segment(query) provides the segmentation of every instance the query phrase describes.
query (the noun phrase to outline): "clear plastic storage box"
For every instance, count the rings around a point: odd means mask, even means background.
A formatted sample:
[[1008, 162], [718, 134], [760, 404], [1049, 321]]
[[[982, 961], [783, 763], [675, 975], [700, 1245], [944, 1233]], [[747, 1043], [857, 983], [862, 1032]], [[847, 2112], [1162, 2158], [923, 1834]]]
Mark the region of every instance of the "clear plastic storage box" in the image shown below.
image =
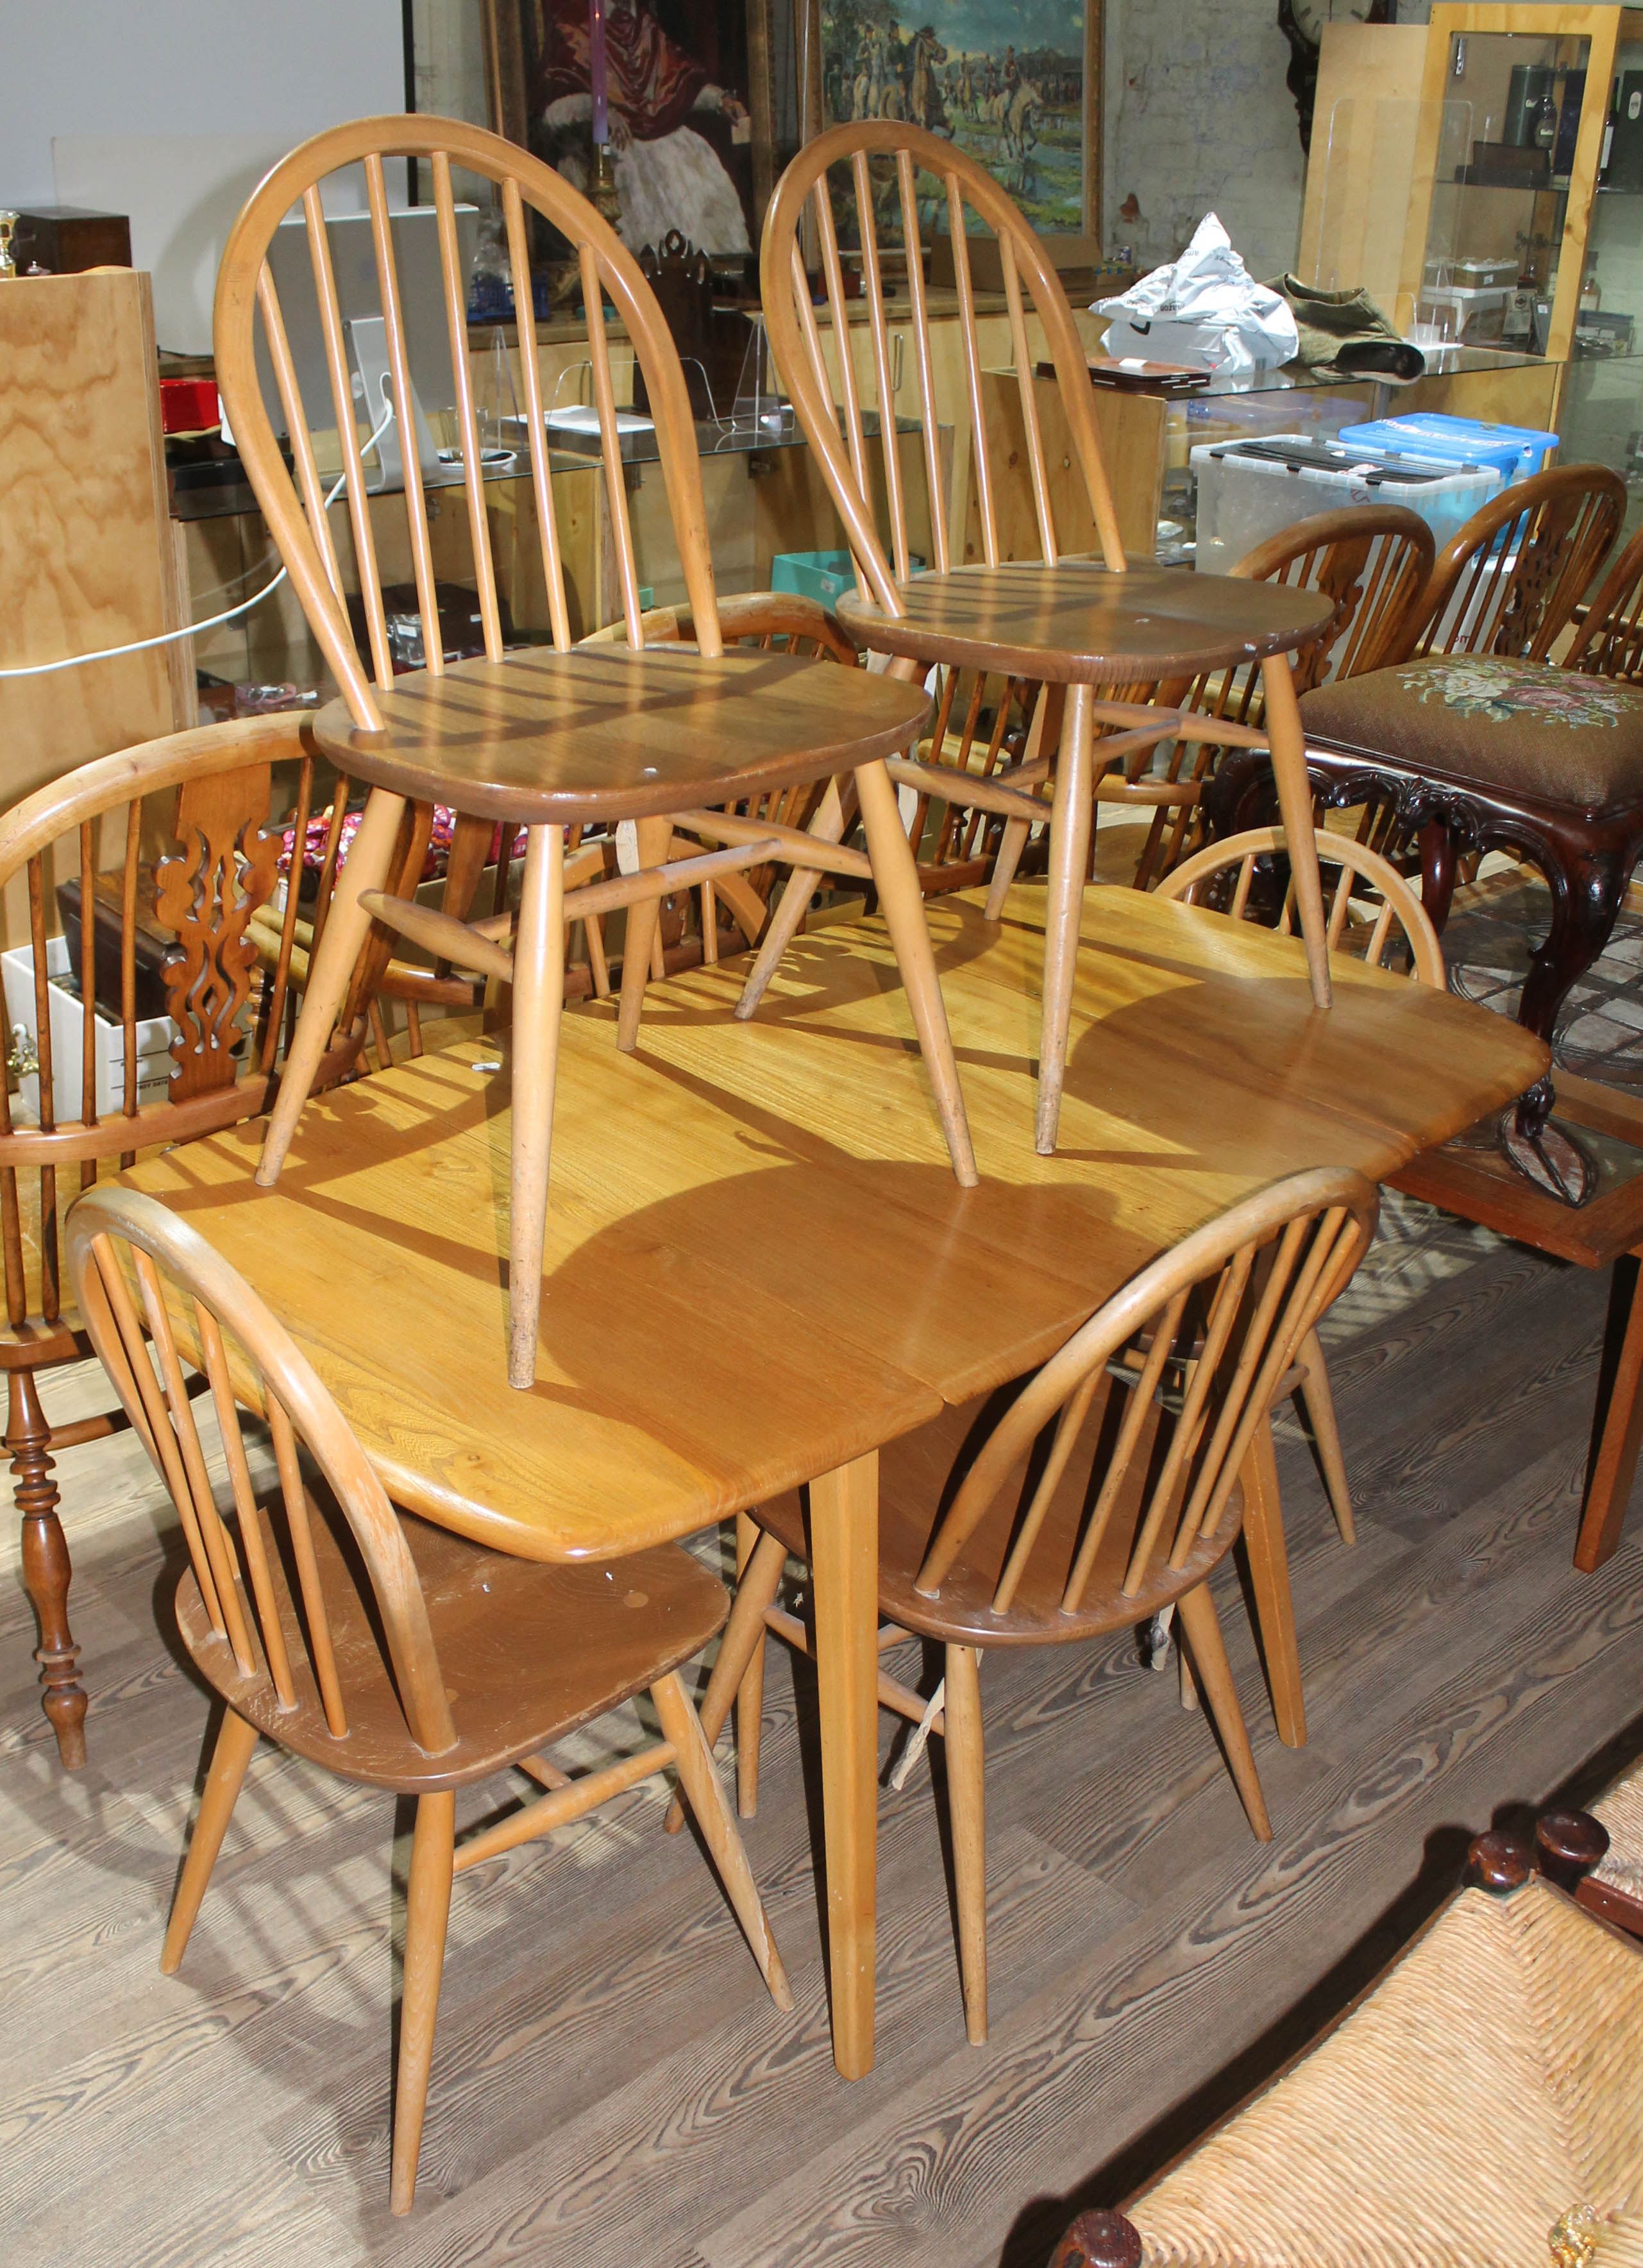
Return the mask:
[[1339, 437], [1344, 443], [1382, 455], [1404, 455], [1426, 460], [1439, 459], [1497, 467], [1508, 484], [1539, 472], [1559, 438], [1555, 432], [1494, 423], [1425, 411], [1343, 428]]
[[1347, 446], [1296, 434], [1256, 440], [1198, 446], [1190, 454], [1197, 485], [1196, 566], [1199, 572], [1227, 573], [1258, 544], [1303, 519], [1323, 512], [1391, 504], [1414, 511], [1430, 527], [1440, 549], [1504, 483], [1497, 466], [1381, 459]]

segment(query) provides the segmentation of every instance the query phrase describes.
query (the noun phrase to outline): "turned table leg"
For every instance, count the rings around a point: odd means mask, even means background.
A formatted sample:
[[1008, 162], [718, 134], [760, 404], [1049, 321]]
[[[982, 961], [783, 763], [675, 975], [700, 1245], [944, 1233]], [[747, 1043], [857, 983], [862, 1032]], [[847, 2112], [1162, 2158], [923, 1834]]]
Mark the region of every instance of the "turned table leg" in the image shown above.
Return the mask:
[[11, 1455], [16, 1501], [22, 1519], [22, 1565], [25, 1584], [38, 1616], [41, 1640], [33, 1656], [40, 1665], [44, 1710], [55, 1733], [62, 1763], [69, 1769], [82, 1768], [87, 1760], [84, 1727], [88, 1703], [78, 1676], [77, 1646], [70, 1631], [66, 1603], [73, 1569], [57, 1511], [59, 1492], [52, 1476], [55, 1464], [47, 1449], [50, 1432], [32, 1372], [18, 1371], [10, 1373], [8, 1428], [4, 1444]]

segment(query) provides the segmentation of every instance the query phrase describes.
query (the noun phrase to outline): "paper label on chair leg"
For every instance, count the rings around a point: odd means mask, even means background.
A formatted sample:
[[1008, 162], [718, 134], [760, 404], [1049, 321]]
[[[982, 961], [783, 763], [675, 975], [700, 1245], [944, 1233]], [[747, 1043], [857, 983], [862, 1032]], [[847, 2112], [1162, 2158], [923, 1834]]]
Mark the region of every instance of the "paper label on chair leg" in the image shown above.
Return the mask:
[[621, 874], [627, 876], [637, 873], [641, 869], [636, 821], [623, 820], [618, 823], [615, 832], [615, 845], [618, 868]]

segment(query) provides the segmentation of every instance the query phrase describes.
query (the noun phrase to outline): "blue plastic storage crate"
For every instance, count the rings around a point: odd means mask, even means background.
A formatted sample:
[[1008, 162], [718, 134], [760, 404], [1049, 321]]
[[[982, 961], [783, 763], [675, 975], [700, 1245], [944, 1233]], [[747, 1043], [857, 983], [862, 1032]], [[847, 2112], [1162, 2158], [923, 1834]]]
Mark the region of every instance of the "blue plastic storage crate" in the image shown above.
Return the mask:
[[1435, 413], [1416, 413], [1343, 428], [1338, 438], [1346, 445], [1381, 453], [1458, 460], [1497, 468], [1508, 486], [1541, 470], [1551, 450], [1558, 446], [1559, 437], [1551, 431], [1494, 424]]
[[[770, 590], [792, 593], [814, 598], [830, 611], [839, 597], [856, 588], [851, 556], [848, 550], [777, 555], [772, 561]], [[910, 571], [916, 575], [924, 571], [925, 560], [917, 555], [910, 556]]]

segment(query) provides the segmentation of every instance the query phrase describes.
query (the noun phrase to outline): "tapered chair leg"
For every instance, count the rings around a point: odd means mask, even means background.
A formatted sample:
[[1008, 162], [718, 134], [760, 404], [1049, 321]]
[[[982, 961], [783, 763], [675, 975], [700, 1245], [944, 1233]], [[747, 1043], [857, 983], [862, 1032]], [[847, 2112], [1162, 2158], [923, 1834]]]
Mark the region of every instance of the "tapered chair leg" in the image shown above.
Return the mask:
[[[1031, 821], [1006, 819], [984, 906], [984, 919], [993, 924], [1002, 918], [1004, 903], [1029, 836]], [[1052, 751], [1058, 741], [1063, 718], [1065, 688], [1047, 684], [1041, 686], [1024, 753], [1024, 762], [1034, 762], [1048, 746]]]
[[[745, 1819], [756, 1816], [765, 1663], [768, 1652], [768, 1640], [754, 1644], [736, 1693], [737, 1811]], [[747, 1573], [763, 1534], [749, 1514], [741, 1513], [737, 1519], [738, 1583]], [[776, 1580], [779, 1584], [780, 1568], [777, 1568]]]
[[961, 1187], [975, 1187], [978, 1178], [953, 1045], [937, 973], [917, 865], [900, 819], [895, 791], [881, 760], [859, 766], [855, 777], [873, 878], [948, 1147], [954, 1173]]
[[730, 1904], [740, 1923], [773, 2000], [785, 2012], [793, 2008], [791, 1989], [702, 1725], [675, 1670], [650, 1689], [664, 1735], [672, 1745], [681, 1784], [711, 1852]]
[[200, 1807], [173, 1903], [160, 1959], [161, 1972], [173, 1975], [179, 1967], [223, 1842], [258, 1737], [257, 1729], [231, 1709], [226, 1712], [214, 1747]]
[[410, 1864], [391, 2167], [390, 2204], [395, 2215], [409, 2213], [412, 2204], [423, 2132], [452, 1891], [454, 1834], [454, 1794], [449, 1791], [423, 1794], [418, 1800]]
[[1314, 1005], [1328, 1010], [1332, 1000], [1326, 927], [1313, 814], [1313, 799], [1307, 770], [1304, 734], [1288, 656], [1278, 654], [1266, 657], [1262, 665], [1263, 723], [1269, 740], [1273, 777], [1291, 861], [1292, 878], [1304, 940]]
[[[786, 1548], [774, 1535], [760, 1530], [740, 1577], [736, 1594], [700, 1712], [701, 1729], [711, 1749], [756, 1655], [761, 1662], [765, 1645], [764, 1611], [774, 1601], [786, 1561]], [[683, 1811], [676, 1797], [665, 1820], [666, 1831], [676, 1834], [683, 1825]], [[739, 1521], [739, 1563], [740, 1559], [740, 1531]], [[741, 1815], [753, 1816], [750, 1807]]]
[[[755, 962], [733, 1012], [738, 1020], [747, 1020], [754, 1014], [777, 968], [793, 939], [822, 879], [814, 870], [790, 869], [780, 896], [771, 909]], [[841, 842], [854, 799], [836, 777], [829, 781], [821, 803], [807, 830], [820, 841]]]
[[1341, 1537], [1349, 1547], [1356, 1543], [1355, 1523], [1323, 1350], [1315, 1329], [1307, 1332], [1298, 1353], [1308, 1376], [1299, 1390]]
[[1255, 1615], [1277, 1729], [1283, 1743], [1294, 1749], [1306, 1745], [1307, 1732], [1303, 1694], [1274, 1448], [1269, 1417], [1258, 1424], [1239, 1477], [1244, 1498], [1243, 1540], [1255, 1603]]
[[945, 1712], [947, 1772], [954, 1856], [961, 1964], [967, 2036], [971, 2043], [983, 2044], [988, 2036], [985, 1895], [984, 1762], [978, 1673], [979, 1651], [968, 1646], [948, 1644], [945, 1650]]
[[535, 1377], [556, 1068], [564, 986], [564, 828], [545, 825], [528, 830], [514, 958], [512, 1058], [512, 1137], [510, 1237], [509, 1383], [516, 1388], [529, 1389]]
[[288, 1052], [255, 1174], [258, 1187], [274, 1187], [285, 1159], [301, 1111], [328, 1044], [371, 924], [371, 917], [357, 902], [363, 891], [385, 888], [407, 799], [377, 787], [371, 793], [346, 864], [339, 878], [320, 946], [313, 959], [294, 1038]]
[[1205, 1584], [1182, 1595], [1177, 1604], [1180, 1624], [1191, 1654], [1196, 1680], [1214, 1721], [1253, 1831], [1263, 1841], [1271, 1840], [1271, 1830], [1247, 1731], [1230, 1670], [1213, 1602]]
[[[665, 962], [659, 968], [660, 900], [651, 898], [627, 906], [616, 1041], [623, 1052], [632, 1052], [637, 1046], [645, 988], [652, 975], [665, 974]], [[638, 862], [643, 870], [666, 864], [673, 837], [672, 821], [666, 817], [641, 819], [636, 822]]]
[[1094, 807], [1092, 690], [1088, 686], [1070, 688], [1050, 821], [1050, 869], [1045, 909], [1045, 934], [1035, 1147], [1040, 1155], [1054, 1155], [1057, 1143]]

